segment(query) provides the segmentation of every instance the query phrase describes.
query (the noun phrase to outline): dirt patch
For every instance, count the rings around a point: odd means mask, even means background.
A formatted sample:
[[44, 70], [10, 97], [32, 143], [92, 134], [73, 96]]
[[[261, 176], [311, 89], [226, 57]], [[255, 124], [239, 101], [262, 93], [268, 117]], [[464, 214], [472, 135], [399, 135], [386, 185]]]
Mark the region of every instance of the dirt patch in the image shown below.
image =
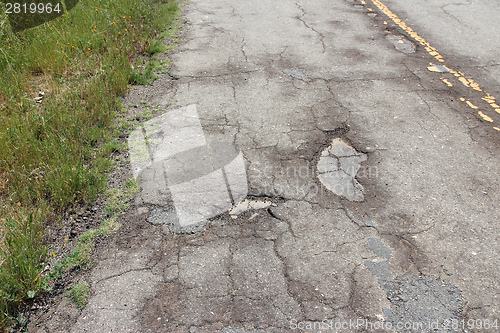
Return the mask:
[[[69, 300], [66, 294], [74, 281], [86, 280], [89, 274], [89, 270], [76, 267], [64, 273], [62, 277], [54, 281], [52, 286], [53, 290], [43, 294], [32, 302], [27, 304], [19, 312], [21, 317], [26, 319], [28, 332], [40, 332], [58, 330], [65, 326], [67, 332], [82, 312]], [[79, 237], [88, 230], [97, 229], [106, 216], [105, 211], [108, 199], [104, 190], [92, 205], [80, 206], [72, 211], [65, 214], [59, 222], [53, 222], [46, 227], [47, 243], [51, 245], [54, 256], [46, 269], [46, 275], [60, 261], [70, 254], [77, 246]], [[111, 158], [116, 161], [116, 165], [110, 174], [106, 190], [117, 189], [124, 189], [126, 180], [130, 178], [130, 172], [127, 159], [129, 154], [125, 151], [113, 153]], [[95, 242], [95, 246], [91, 253], [93, 262], [98, 259], [94, 256], [106, 245], [109, 240], [99, 236]], [[20, 323], [13, 327], [16, 330], [21, 329], [24, 325]], [[118, 222], [122, 225], [126, 222], [119, 218]]]

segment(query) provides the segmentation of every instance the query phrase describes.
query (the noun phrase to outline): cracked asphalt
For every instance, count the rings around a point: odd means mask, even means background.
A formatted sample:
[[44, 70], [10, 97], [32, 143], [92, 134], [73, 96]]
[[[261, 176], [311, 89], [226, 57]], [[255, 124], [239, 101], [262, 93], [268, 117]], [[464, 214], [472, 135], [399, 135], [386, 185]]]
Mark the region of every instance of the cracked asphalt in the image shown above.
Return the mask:
[[[437, 59], [368, 1], [335, 0], [297, 1], [292, 0], [240, 2], [225, 0], [194, 0], [184, 7], [185, 25], [181, 43], [170, 56], [172, 68], [151, 86], [132, 88], [125, 101], [146, 101], [172, 112], [195, 104], [207, 142], [233, 142], [243, 151], [248, 183], [248, 202], [236, 213], [226, 212], [210, 219], [194, 233], [173, 233], [168, 224], [150, 223], [156, 209], [172, 209], [165, 189], [152, 189], [151, 178], [139, 177], [142, 192], [137, 195], [117, 234], [99, 245], [97, 263], [87, 276], [93, 291], [86, 307], [80, 312], [63, 300], [44, 320], [30, 326], [32, 332], [458, 332], [498, 332], [492, 325], [500, 320], [499, 250], [500, 234], [499, 132], [459, 99], [476, 103], [484, 94], [459, 83], [450, 73], [435, 73], [426, 68]], [[459, 58], [453, 58], [445, 65], [460, 69]], [[491, 114], [494, 127], [499, 118]], [[424, 325], [408, 328], [405, 324]]]

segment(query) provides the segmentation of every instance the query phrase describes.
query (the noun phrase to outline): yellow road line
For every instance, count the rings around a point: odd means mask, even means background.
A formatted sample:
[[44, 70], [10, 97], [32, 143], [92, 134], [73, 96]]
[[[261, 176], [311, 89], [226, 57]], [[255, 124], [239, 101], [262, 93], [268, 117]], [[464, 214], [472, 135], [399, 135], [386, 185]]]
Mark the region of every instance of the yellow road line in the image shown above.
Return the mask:
[[[407, 33], [416, 41], [422, 45], [428, 53], [438, 61], [444, 63], [445, 61], [437, 49], [430, 45], [424, 38], [419, 35], [410, 27], [404, 22], [385, 5], [380, 0], [371, 0], [374, 5], [376, 6], [396, 24]], [[483, 100], [484, 100], [498, 113], [500, 113], [500, 107], [496, 102], [496, 98], [486, 92], [473, 80], [462, 72], [453, 70], [446, 66], [445, 66], [449, 71], [452, 74], [465, 86], [471, 88], [484, 94]], [[493, 122], [492, 118], [479, 111], [479, 115], [486, 121]], [[427, 67], [430, 71], [439, 72], [434, 66]], [[440, 79], [449, 86], [453, 85], [445, 79]], [[362, 5], [367, 3], [363, 0], [361, 0]], [[467, 102], [472, 107], [473, 103]], [[498, 127], [493, 127], [497, 130], [498, 130]]]
[[478, 111], [478, 113], [484, 120], [489, 122], [493, 122], [493, 120], [488, 116], [483, 113], [484, 112]]
[[424, 46], [428, 53], [440, 62], [444, 62], [443, 58], [435, 48], [430, 45], [427, 41], [416, 33], [411, 27], [407, 26], [405, 22], [404, 22], [386, 6], [378, 0], [371, 0], [375, 6], [376, 6], [385, 14], [391, 19], [400, 27], [405, 31], [414, 39], [422, 45]]
[[441, 81], [445, 83], [446, 85], [450, 87], [454, 85], [453, 84], [449, 82], [446, 78], [441, 78]]
[[466, 102], [470, 108], [471, 107], [473, 109], [478, 109], [478, 107], [469, 101], [466, 101]]

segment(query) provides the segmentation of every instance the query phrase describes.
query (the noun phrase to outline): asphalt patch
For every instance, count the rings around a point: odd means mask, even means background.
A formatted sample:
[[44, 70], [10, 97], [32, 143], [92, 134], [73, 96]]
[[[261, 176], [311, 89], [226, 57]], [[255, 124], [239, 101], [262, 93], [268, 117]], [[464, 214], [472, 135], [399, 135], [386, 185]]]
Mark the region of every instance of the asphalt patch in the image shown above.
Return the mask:
[[397, 51], [407, 54], [414, 53], [416, 52], [416, 48], [414, 44], [410, 41], [402, 36], [393, 35], [389, 35], [385, 37], [391, 42]]
[[393, 279], [395, 275], [390, 266], [388, 261], [387, 260], [378, 262], [375, 262], [367, 260], [364, 263], [367, 268], [376, 276], [377, 276], [381, 285], [385, 282]]
[[[391, 322], [395, 328], [398, 323], [411, 323], [415, 325], [423, 324], [422, 329], [416, 331], [423, 332], [439, 331], [442, 332], [463, 332], [460, 330], [452, 330], [451, 325], [452, 321], [461, 320], [462, 316], [462, 312], [467, 302], [461, 295], [461, 291], [453, 284], [449, 281], [439, 279], [434, 276], [415, 276], [408, 274], [390, 281], [384, 281], [381, 285], [386, 292], [388, 298], [392, 305], [391, 309], [383, 309], [386, 316], [386, 321]], [[409, 328], [399, 329], [398, 332], [415, 332], [415, 327]]]
[[370, 238], [368, 241], [368, 247], [376, 254], [381, 257], [383, 257], [389, 259], [391, 258], [391, 249], [385, 246], [380, 239], [376, 238]]
[[[382, 308], [385, 315], [385, 321], [390, 323], [397, 332], [452, 332], [452, 323], [461, 320], [463, 310], [467, 302], [461, 295], [461, 290], [450, 281], [442, 280], [432, 275], [428, 276], [406, 274], [398, 277], [392, 270], [388, 260], [378, 261], [365, 260], [364, 265], [376, 276], [381, 287], [386, 292], [387, 298], [391, 304], [391, 308]], [[391, 249], [385, 246], [380, 239], [370, 238], [367, 245], [377, 256], [387, 259], [391, 258]], [[453, 332], [462, 332], [454, 329]]]

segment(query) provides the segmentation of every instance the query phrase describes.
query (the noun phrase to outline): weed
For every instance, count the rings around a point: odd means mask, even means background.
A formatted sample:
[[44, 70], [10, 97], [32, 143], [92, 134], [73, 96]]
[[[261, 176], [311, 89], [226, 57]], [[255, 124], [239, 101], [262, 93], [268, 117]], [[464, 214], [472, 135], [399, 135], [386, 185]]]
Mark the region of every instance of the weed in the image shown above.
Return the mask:
[[87, 282], [82, 280], [74, 285], [68, 292], [67, 290], [67, 294], [72, 301], [77, 305], [77, 307], [81, 309], [85, 307], [87, 300], [90, 296], [90, 286]]
[[105, 191], [108, 198], [108, 202], [106, 206], [104, 211], [107, 216], [114, 216], [114, 215], [126, 210], [129, 206], [128, 203], [123, 201], [124, 193], [119, 189], [115, 189], [111, 190]]
[[29, 321], [27, 316], [23, 313], [19, 313], [13, 321], [14, 321], [17, 323], [17, 327], [20, 331], [21, 332], [28, 332], [27, 329], [27, 325]]
[[40, 276], [44, 269], [43, 263], [47, 256], [48, 252], [47, 247], [42, 245], [43, 226], [41, 222], [32, 212], [25, 218], [21, 220], [7, 219], [4, 228], [4, 235], [2, 263], [0, 267], [0, 310], [3, 315], [1, 317], [1, 324], [5, 324], [8, 318], [6, 314], [11, 313], [25, 298], [33, 298], [41, 288], [43, 284]]
[[58, 262], [44, 278], [43, 285], [45, 290], [50, 290], [50, 285], [51, 281], [61, 278], [65, 272], [77, 267], [85, 269], [92, 267], [91, 254], [94, 247], [96, 238], [100, 236], [104, 237], [118, 230], [121, 225], [116, 220], [116, 215], [110, 218], [103, 221], [98, 229], [91, 229], [82, 234], [78, 239], [78, 243], [74, 250], [62, 260]]
[[154, 43], [149, 45], [146, 51], [150, 56], [154, 56], [156, 54], [164, 52], [166, 50], [166, 46], [163, 43], [159, 41], [155, 41]]
[[125, 184], [126, 190], [126, 191], [125, 195], [130, 198], [133, 197], [134, 194], [139, 192], [140, 190], [140, 188], [135, 178], [130, 178], [132, 179], [128, 179]]
[[132, 72], [129, 74], [128, 81], [129, 83], [135, 85], [146, 85], [151, 83], [151, 81], [149, 79], [137, 72]]

